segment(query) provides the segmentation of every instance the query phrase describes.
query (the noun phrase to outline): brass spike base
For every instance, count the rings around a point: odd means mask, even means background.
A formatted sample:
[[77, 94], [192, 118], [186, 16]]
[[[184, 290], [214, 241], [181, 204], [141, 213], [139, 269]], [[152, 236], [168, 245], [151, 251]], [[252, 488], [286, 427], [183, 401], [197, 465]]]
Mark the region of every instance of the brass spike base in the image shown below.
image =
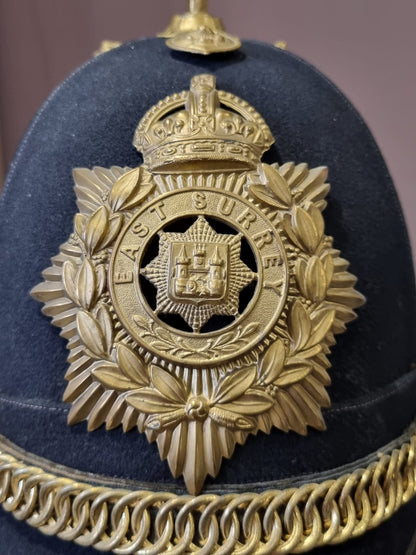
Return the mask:
[[141, 552], [163, 553], [173, 551], [176, 555], [196, 552], [203, 554], [232, 553], [236, 552], [281, 554], [290, 552], [303, 553], [320, 546], [340, 543], [363, 534], [389, 518], [404, 504], [416, 495], [416, 434], [414, 425], [401, 439], [400, 447], [393, 449], [388, 446], [383, 450], [386, 454], [376, 454], [368, 459], [366, 469], [360, 460], [355, 470], [321, 483], [310, 483], [284, 490], [270, 490], [259, 493], [231, 493], [224, 495], [209, 493], [196, 496], [115, 488], [110, 479], [72, 471], [24, 452], [0, 436], [0, 500], [5, 510], [48, 535], [52, 535], [103, 551], [122, 552], [126, 554]]
[[222, 21], [218, 18], [207, 13], [207, 2], [195, 1], [190, 0], [188, 12], [181, 15], [174, 15], [171, 20], [167, 28], [157, 36], [167, 39], [166, 43], [169, 48], [190, 53], [206, 55], [232, 51], [241, 47], [241, 41], [236, 37], [232, 36], [225, 31]]

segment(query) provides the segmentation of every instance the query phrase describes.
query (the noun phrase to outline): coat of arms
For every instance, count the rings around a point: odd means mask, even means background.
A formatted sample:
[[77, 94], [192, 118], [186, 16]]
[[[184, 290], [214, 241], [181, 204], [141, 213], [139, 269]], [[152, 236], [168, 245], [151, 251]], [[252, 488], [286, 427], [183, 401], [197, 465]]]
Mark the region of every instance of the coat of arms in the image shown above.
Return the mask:
[[308, 425], [323, 431], [325, 424], [320, 410], [330, 404], [325, 387], [329, 384], [328, 355], [336, 334], [342, 332], [364, 299], [354, 288], [356, 280], [324, 231], [323, 212], [329, 187], [326, 168], [308, 169], [307, 164], [262, 164], [261, 157], [274, 141], [268, 126], [254, 108], [231, 93], [216, 90], [214, 76], [201, 74], [192, 79], [191, 89], [162, 100], [145, 114], [137, 129], [133, 143], [144, 155], [144, 164], [139, 168], [79, 169], [74, 171], [79, 212], [75, 217], [74, 231], [31, 294], [45, 303], [44, 311], [61, 329], [70, 349], [65, 400], [73, 404], [68, 418], [71, 425], [87, 419], [89, 431], [105, 425], [109, 430], [122, 425], [125, 432], [135, 427], [157, 443], [161, 457], [167, 459], [174, 477], [183, 476], [190, 493], [200, 491], [207, 475], [216, 476], [223, 457], [231, 457], [236, 443], [243, 444], [250, 433], [270, 432], [272, 428], [306, 434]]

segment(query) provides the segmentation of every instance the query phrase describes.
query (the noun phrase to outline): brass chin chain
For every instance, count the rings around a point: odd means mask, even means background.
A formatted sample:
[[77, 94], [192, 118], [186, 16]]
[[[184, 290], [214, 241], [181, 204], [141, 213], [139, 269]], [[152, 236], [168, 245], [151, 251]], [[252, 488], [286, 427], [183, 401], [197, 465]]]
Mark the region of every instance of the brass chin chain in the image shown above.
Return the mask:
[[284, 490], [271, 490], [260, 493], [232, 493], [224, 495], [206, 494], [197, 496], [185, 495], [181, 496], [165, 492], [133, 491], [90, 485], [31, 466], [9, 454], [6, 446], [2, 446], [0, 453], [0, 500], [5, 510], [12, 513], [19, 520], [24, 520], [44, 533], [104, 551], [114, 551], [131, 554], [143, 549], [149, 554], [167, 552], [177, 555], [196, 552], [209, 555], [239, 552], [239, 554], [302, 553], [323, 545], [340, 543], [363, 534], [389, 518], [416, 494], [416, 433], [405, 444], [366, 467], [319, 484], [312, 483]]

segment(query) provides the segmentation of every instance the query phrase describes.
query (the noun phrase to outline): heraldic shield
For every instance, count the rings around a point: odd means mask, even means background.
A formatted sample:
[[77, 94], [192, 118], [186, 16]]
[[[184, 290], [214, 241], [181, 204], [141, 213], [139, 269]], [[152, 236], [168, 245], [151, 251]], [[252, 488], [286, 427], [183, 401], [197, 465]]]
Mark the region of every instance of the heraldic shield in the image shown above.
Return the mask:
[[0, 202], [0, 291], [0, 361], [0, 475], [0, 540], [13, 555], [92, 552], [90, 548], [117, 553], [281, 554], [306, 552], [330, 545], [328, 553], [347, 554], [406, 553], [414, 535], [416, 480], [415, 392], [416, 388], [415, 291], [407, 233], [392, 182], [369, 130], [346, 98], [317, 70], [287, 51], [253, 41], [238, 42], [221, 30], [219, 35], [199, 25], [169, 38], [173, 51], [160, 39], [136, 40], [96, 57], [68, 78], [52, 95], [33, 122], [17, 153]]

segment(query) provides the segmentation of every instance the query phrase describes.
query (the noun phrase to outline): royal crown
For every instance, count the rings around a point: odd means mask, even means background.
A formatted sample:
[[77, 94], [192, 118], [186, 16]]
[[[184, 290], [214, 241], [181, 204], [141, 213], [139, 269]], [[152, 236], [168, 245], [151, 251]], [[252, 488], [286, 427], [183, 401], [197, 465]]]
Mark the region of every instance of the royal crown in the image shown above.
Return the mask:
[[258, 112], [246, 102], [230, 93], [216, 90], [215, 76], [202, 74], [192, 78], [190, 90], [170, 96], [161, 101], [147, 112], [138, 125], [133, 142], [135, 147], [143, 153], [144, 163], [148, 168], [159, 172], [186, 171], [219, 171], [255, 168], [266, 150], [273, 144], [274, 140], [269, 128]]

